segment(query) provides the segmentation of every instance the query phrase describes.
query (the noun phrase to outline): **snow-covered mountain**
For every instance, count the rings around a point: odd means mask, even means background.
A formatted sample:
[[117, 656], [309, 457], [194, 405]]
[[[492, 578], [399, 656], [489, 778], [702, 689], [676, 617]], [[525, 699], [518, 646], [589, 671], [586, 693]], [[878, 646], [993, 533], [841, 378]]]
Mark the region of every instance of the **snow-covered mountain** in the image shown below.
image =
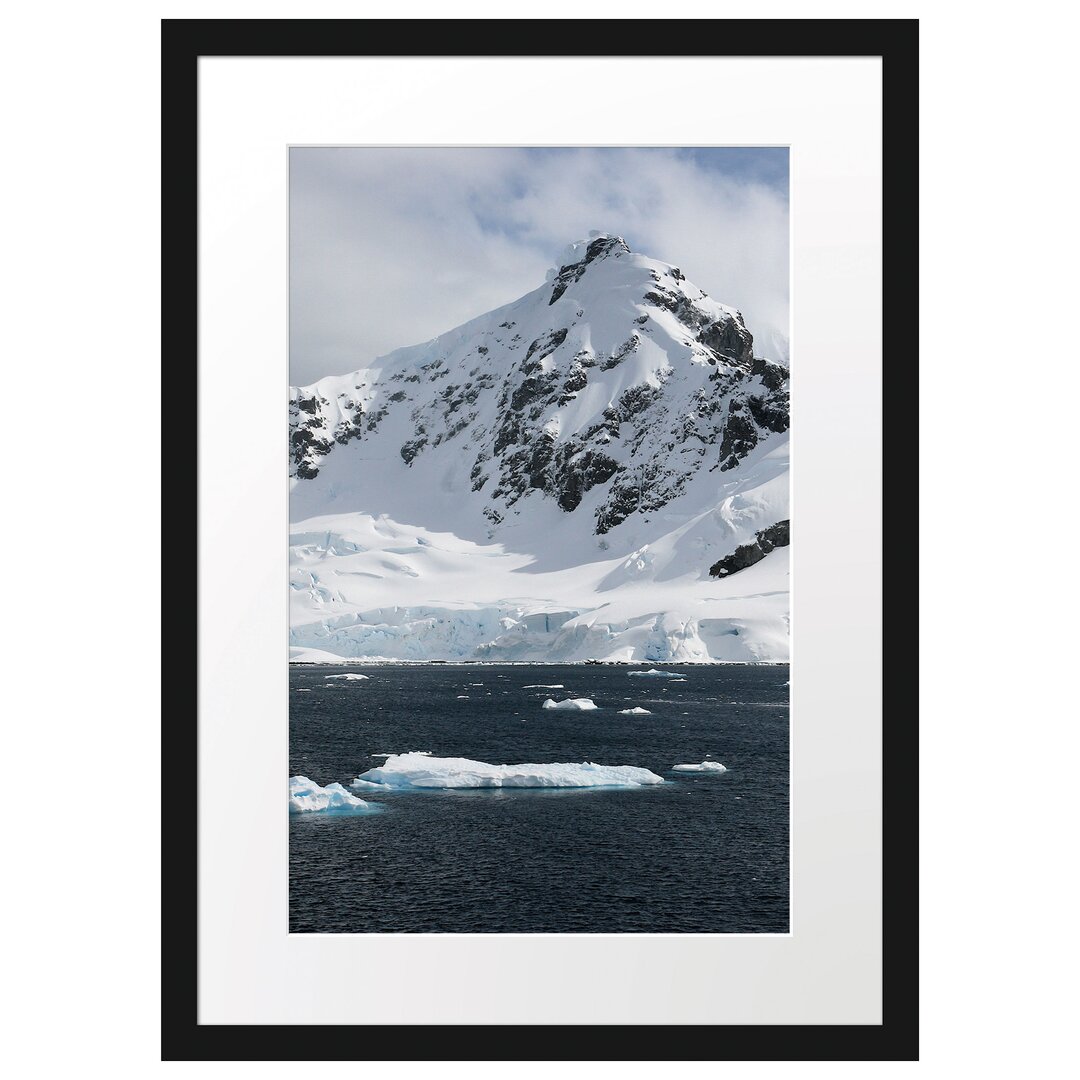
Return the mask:
[[543, 287], [421, 345], [400, 349], [357, 371], [291, 390], [291, 637], [295, 659], [357, 658], [531, 660], [787, 660], [788, 649], [788, 370], [758, 354], [740, 313], [708, 297], [674, 266], [635, 253], [616, 235], [596, 235], [570, 247]]

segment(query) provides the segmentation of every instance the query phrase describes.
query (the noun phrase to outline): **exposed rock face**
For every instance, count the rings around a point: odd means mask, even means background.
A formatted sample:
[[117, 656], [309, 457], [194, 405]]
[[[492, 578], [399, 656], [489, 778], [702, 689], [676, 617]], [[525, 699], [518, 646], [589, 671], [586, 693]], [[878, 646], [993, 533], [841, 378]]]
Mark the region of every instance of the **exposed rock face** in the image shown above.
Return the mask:
[[332, 449], [333, 443], [326, 435], [327, 422], [321, 412], [321, 407], [329, 403], [316, 395], [304, 396], [295, 391], [290, 406], [290, 459], [296, 476], [302, 479], [314, 478], [318, 473], [317, 461]]
[[549, 283], [524, 298], [420, 346], [403, 349], [354, 374], [291, 390], [290, 455], [293, 476], [304, 482], [317, 478], [330, 455], [354, 454], [357, 460], [393, 463], [414, 478], [426, 463], [464, 461], [463, 498], [473, 500], [492, 537], [513, 524], [524, 500], [549, 499], [565, 513], [588, 515], [595, 535], [603, 536], [637, 514], [646, 519], [679, 497], [698, 474], [714, 474], [718, 484], [788, 425], [788, 369], [754, 354], [754, 340], [739, 312], [713, 301], [674, 267], [631, 252], [620, 236], [600, 236], [575, 247]]
[[599, 237], [588, 244], [583, 258], [578, 262], [561, 267], [554, 281], [549, 306], [554, 304], [566, 291], [568, 287], [582, 278], [589, 264], [596, 259], [614, 252], [630, 252], [621, 237]]
[[775, 548], [788, 546], [790, 542], [790, 524], [787, 519], [757, 532], [755, 542], [740, 546], [731, 554], [720, 560], [710, 568], [710, 575], [714, 577], [725, 577], [745, 569], [760, 561]]

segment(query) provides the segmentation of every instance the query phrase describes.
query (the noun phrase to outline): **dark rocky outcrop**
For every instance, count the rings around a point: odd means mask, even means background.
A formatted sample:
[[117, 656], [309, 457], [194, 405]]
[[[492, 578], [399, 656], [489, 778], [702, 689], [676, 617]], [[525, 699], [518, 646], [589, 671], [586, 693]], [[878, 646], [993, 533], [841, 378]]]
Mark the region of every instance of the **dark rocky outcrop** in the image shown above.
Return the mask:
[[302, 479], [312, 479], [318, 475], [318, 468], [314, 463], [315, 459], [328, 453], [332, 448], [332, 441], [315, 437], [308, 427], [296, 427], [290, 435], [290, 455], [296, 471], [296, 475]]
[[755, 423], [760, 427], [776, 433], [781, 433], [787, 430], [789, 425], [789, 412], [787, 394], [773, 396], [747, 396], [747, 404]]
[[332, 439], [325, 437], [326, 420], [320, 411], [330, 403], [317, 395], [302, 397], [298, 395], [290, 404], [290, 461], [297, 476], [302, 479], [312, 479], [318, 475], [318, 459], [330, 452], [334, 444]]
[[565, 340], [569, 329], [561, 328], [533, 341], [530, 345], [520, 369], [527, 374], [539, 370], [541, 361], [555, 351]]
[[776, 392], [781, 390], [789, 377], [789, 371], [783, 364], [763, 358], [754, 356], [751, 361], [750, 374], [760, 378], [763, 384], [768, 390]]
[[406, 442], [400, 449], [400, 455], [405, 462], [410, 466], [415, 458], [427, 444], [427, 437], [422, 437]]
[[698, 337], [700, 343], [715, 353], [718, 358], [750, 371], [753, 363], [753, 337], [743, 324], [741, 317], [736, 318], [730, 316], [711, 323], [702, 330]]
[[739, 398], [729, 399], [728, 413], [719, 450], [720, 471], [727, 471], [737, 466], [740, 460], [746, 456], [758, 443], [758, 431], [751, 415], [747, 415], [748, 409]]
[[736, 548], [734, 552], [715, 563], [708, 571], [712, 577], [727, 577], [759, 562], [769, 553], [778, 547], [788, 546], [790, 542], [790, 521], [784, 520], [757, 532], [754, 542]]
[[554, 280], [549, 306], [556, 302], [572, 284], [580, 280], [590, 263], [613, 252], [625, 251], [629, 253], [629, 249], [621, 237], [600, 237], [591, 241], [587, 246], [585, 255], [579, 262], [561, 267]]
[[580, 362], [575, 360], [562, 386], [562, 395], [560, 399], [560, 405], [568, 403], [575, 395], [587, 385], [588, 377], [587, 370]]
[[592, 488], [609, 480], [618, 470], [618, 463], [601, 451], [587, 450], [573, 454], [567, 452], [570, 447], [564, 447], [559, 456], [559, 466], [554, 483], [556, 500], [564, 511], [571, 512], [577, 508], [585, 494]]
[[613, 351], [610, 356], [603, 360], [600, 364], [601, 370], [609, 370], [617, 366], [629, 355], [637, 350], [641, 340], [636, 332]]

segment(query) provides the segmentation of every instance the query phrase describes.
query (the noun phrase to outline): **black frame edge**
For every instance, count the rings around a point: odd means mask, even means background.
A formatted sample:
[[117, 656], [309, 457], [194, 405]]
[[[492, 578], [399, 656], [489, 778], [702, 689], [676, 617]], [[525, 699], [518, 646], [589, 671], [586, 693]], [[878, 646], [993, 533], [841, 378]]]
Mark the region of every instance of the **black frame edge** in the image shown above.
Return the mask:
[[[197, 281], [198, 57], [215, 55], [461, 55], [450, 47], [466, 20], [429, 20], [428, 47], [418, 43], [415, 22], [392, 20], [162, 20], [162, 425], [164, 440], [162, 522], [170, 601], [188, 588], [195, 606], [197, 593], [197, 416], [195, 422], [195, 459], [190, 452], [193, 400], [197, 400]], [[587, 55], [687, 55], [686, 42], [716, 40], [716, 23], [725, 25], [725, 55], [883, 57], [883, 325], [918, 318], [918, 19], [877, 20], [713, 20], [679, 21], [648, 22], [647, 49], [632, 31], [634, 20], [573, 20], [574, 35], [562, 33], [560, 20], [509, 21], [498, 55], [583, 55], [566, 44], [577, 39], [604, 43]], [[688, 1060], [918, 1060], [918, 799], [908, 772], [891, 762], [910, 762], [918, 753], [918, 723], [907, 692], [883, 700], [883, 1023], [879, 1025], [693, 1025], [678, 1028], [683, 1043], [723, 1030], [724, 1057], [683, 1055]], [[184, 800], [162, 806], [162, 1060], [356, 1060], [354, 1027], [344, 1025], [199, 1025], [197, 1019], [197, 818]], [[883, 502], [885, 564], [910, 568], [907, 580], [891, 571], [884, 590], [883, 686], [910, 688], [917, 666], [917, 522], [911, 502]], [[172, 665], [187, 661], [194, 678], [162, 690], [162, 778], [197, 775], [197, 611], [189, 618], [170, 616], [163, 626], [163, 646]], [[906, 333], [903, 345], [883, 340], [883, 478], [897, 490], [907, 466], [900, 424], [908, 434], [918, 406], [917, 364]], [[403, 1026], [414, 1038], [410, 1060], [512, 1059], [530, 1026]], [[574, 1060], [671, 1059], [670, 1025], [587, 1025], [589, 1048], [572, 1039]], [[363, 1027], [370, 1047], [384, 1034], [393, 1046], [402, 1026]], [[363, 46], [375, 39], [411, 45], [365, 53]], [[172, 392], [183, 376], [184, 393]], [[387, 33], [371, 34], [371, 22]], [[544, 1025], [553, 1032], [576, 1030]]]

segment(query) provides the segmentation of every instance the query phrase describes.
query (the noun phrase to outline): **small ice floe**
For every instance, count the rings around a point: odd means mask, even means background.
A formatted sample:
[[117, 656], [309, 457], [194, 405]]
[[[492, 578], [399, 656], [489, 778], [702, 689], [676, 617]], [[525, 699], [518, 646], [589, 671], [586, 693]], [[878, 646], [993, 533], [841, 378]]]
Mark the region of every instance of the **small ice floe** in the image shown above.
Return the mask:
[[375, 783], [363, 780], [358, 777], [350, 782], [349, 787], [355, 790], [363, 789], [374, 790], [390, 790], [389, 786], [385, 784]]
[[525, 689], [565, 689], [564, 684], [529, 684], [523, 687]]
[[706, 761], [696, 764], [679, 764], [672, 766], [672, 771], [686, 772], [717, 773], [727, 771], [726, 767], [721, 763], [713, 761]]
[[379, 808], [354, 796], [339, 783], [331, 783], [324, 788], [306, 777], [297, 775], [289, 778], [289, 814], [318, 813], [334, 815], [360, 814], [373, 812]]
[[652, 715], [650, 710], [639, 707], [618, 710], [620, 715]]
[[632, 766], [608, 766], [591, 763], [562, 763], [495, 765], [462, 758], [438, 758], [416, 752], [392, 756], [381, 766], [367, 771], [356, 779], [399, 790], [455, 789], [462, 788], [633, 788], [662, 784], [663, 778], [646, 769]]
[[549, 698], [543, 702], [542, 708], [549, 710], [580, 711], [586, 711], [595, 710], [599, 707], [590, 699], [586, 698], [576, 698], [566, 699], [557, 702], [553, 699]]
[[299, 693], [302, 692], [312, 692], [310, 688], [295, 688], [295, 692]]
[[466, 695], [457, 695], [455, 700], [468, 700], [470, 696]]
[[630, 671], [626, 674], [631, 677], [651, 677], [681, 679], [685, 681], [685, 674], [681, 673], [661, 670], [653, 668], [646, 671]]
[[324, 676], [325, 679], [332, 680], [361, 681], [370, 679], [368, 675], [357, 673], [347, 673], [345, 674], [339, 674]]

